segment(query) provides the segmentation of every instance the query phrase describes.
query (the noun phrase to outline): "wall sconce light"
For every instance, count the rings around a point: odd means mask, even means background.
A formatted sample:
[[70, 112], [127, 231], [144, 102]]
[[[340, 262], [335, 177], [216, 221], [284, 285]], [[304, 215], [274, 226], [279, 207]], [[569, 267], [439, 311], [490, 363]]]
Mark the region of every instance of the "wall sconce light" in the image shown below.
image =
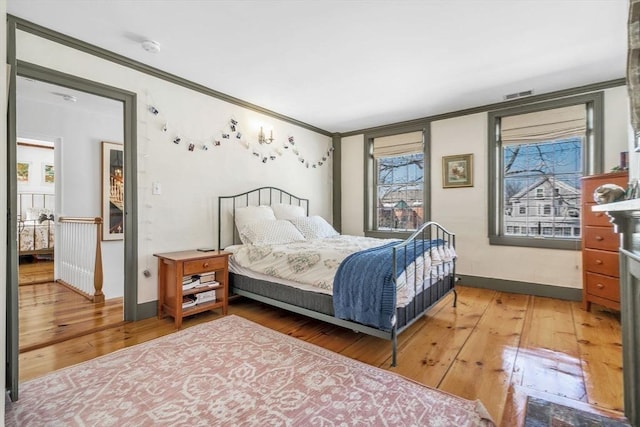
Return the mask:
[[271, 129], [269, 138], [266, 138], [265, 134], [264, 133], [263, 128], [261, 125], [258, 137], [258, 142], [261, 144], [268, 144], [272, 143], [274, 139], [273, 136], [273, 132]]

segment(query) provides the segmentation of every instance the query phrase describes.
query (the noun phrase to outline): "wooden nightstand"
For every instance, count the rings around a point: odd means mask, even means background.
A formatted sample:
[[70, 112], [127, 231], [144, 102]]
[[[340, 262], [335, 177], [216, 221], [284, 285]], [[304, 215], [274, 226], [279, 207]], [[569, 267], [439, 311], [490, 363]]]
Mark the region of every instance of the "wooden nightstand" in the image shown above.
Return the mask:
[[[176, 328], [181, 328], [183, 317], [209, 310], [222, 308], [222, 313], [226, 316], [228, 307], [228, 258], [231, 253], [219, 250], [206, 252], [194, 250], [155, 254], [158, 259], [158, 318], [162, 318], [167, 314], [174, 318]], [[195, 286], [197, 278], [201, 276], [209, 280], [215, 275], [215, 283], [199, 283]], [[183, 309], [183, 297], [187, 300], [196, 299], [195, 303], [189, 300]], [[183, 287], [183, 282], [189, 282], [194, 281]]]

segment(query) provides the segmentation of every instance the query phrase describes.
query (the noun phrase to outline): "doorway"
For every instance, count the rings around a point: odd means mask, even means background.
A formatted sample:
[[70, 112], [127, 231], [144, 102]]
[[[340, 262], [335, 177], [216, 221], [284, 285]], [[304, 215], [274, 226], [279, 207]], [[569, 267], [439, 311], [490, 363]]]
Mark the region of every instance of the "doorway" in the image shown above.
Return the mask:
[[[9, 96], [8, 141], [18, 141], [19, 102], [16, 84], [18, 76], [44, 84], [54, 85], [66, 91], [76, 91], [83, 95], [90, 94], [119, 104], [122, 123], [118, 137], [110, 139], [122, 142], [124, 165], [124, 216], [124, 229], [123, 238], [120, 242], [122, 255], [119, 267], [108, 271], [113, 274], [120, 274], [124, 283], [123, 287], [124, 321], [137, 320], [137, 236], [137, 215], [135, 210], [128, 207], [135, 207], [137, 182], [135, 161], [127, 161], [136, 158], [136, 97], [134, 93], [115, 88], [32, 64], [19, 62], [17, 67], [11, 69], [12, 74]], [[7, 389], [12, 400], [18, 400], [18, 363], [19, 341], [18, 298], [18, 249], [16, 243], [17, 230], [16, 215], [17, 211], [16, 144], [9, 144], [8, 153], [9, 188], [8, 195], [9, 212], [8, 233], [10, 237], [9, 241], [7, 265]], [[59, 159], [55, 163], [59, 172], [55, 179], [60, 182], [62, 191], [56, 191], [56, 211], [63, 213], [82, 208], [77, 199], [88, 198], [101, 199], [102, 187], [79, 193], [79, 197], [64, 197], [67, 192], [64, 188], [67, 181], [87, 181], [86, 175], [70, 173], [69, 163], [77, 162], [82, 151], [97, 150], [86, 146], [67, 144], [69, 138], [63, 137], [59, 151], [57, 145], [54, 151]], [[89, 167], [97, 170], [101, 174], [99, 163], [87, 162]], [[55, 131], [44, 134], [59, 138]], [[23, 135], [32, 138], [39, 135]], [[98, 153], [102, 153], [102, 148], [97, 148]], [[64, 96], [55, 95], [65, 101]], [[54, 266], [55, 275], [58, 267]], [[54, 258], [57, 264], [57, 254]]]
[[[80, 230], [78, 222], [68, 223], [65, 218], [88, 220], [102, 217], [102, 147], [105, 140], [121, 148], [124, 132], [122, 102], [18, 75], [16, 97], [16, 125], [18, 140], [16, 151], [17, 188], [19, 309], [19, 352], [29, 351], [122, 323], [123, 319], [124, 273], [124, 233], [117, 234], [115, 239], [95, 242], [92, 248], [81, 248], [82, 239], [95, 238], [98, 224], [82, 226], [88, 235], [78, 235], [67, 230]], [[100, 253], [101, 290], [105, 298], [96, 299], [92, 274], [96, 268], [95, 258], [77, 256], [89, 249]], [[82, 276], [77, 271], [87, 271]]]

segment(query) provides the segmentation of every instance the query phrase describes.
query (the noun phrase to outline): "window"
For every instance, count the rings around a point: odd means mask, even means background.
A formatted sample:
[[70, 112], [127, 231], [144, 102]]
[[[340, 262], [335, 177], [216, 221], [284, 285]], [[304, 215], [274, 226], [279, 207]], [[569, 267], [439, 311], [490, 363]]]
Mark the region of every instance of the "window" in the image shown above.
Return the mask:
[[369, 187], [365, 201], [366, 225], [365, 234], [369, 236], [386, 237], [400, 233], [406, 234], [418, 228], [429, 216], [428, 201], [425, 197], [426, 189], [425, 182], [429, 172], [425, 165], [425, 154], [424, 131], [420, 129], [407, 132], [397, 132], [366, 136], [370, 148], [365, 164]]
[[[602, 167], [602, 92], [538, 103], [490, 113], [489, 157], [491, 180], [489, 216], [490, 244], [556, 248], [561, 249], [580, 249], [580, 178], [585, 175], [600, 172]], [[525, 233], [515, 232], [517, 226]], [[515, 213], [516, 205], [520, 209]]]

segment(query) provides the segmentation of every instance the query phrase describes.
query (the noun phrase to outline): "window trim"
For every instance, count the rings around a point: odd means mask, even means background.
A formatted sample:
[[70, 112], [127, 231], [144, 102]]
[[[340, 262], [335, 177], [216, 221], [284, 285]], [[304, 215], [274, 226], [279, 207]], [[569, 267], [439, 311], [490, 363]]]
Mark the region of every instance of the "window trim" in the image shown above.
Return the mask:
[[604, 154], [604, 95], [601, 91], [547, 101], [539, 102], [488, 112], [488, 181], [489, 185], [488, 200], [488, 235], [490, 244], [538, 248], [581, 250], [581, 238], [573, 239], [526, 237], [507, 236], [500, 234], [502, 229], [501, 201], [502, 185], [501, 167], [502, 163], [502, 146], [498, 140], [499, 119], [505, 116], [528, 113], [580, 104], [588, 104], [591, 108], [591, 129], [587, 129], [583, 163], [583, 170], [585, 176], [603, 172]]
[[428, 196], [431, 192], [431, 173], [432, 163], [430, 160], [430, 121], [424, 121], [410, 125], [396, 126], [387, 128], [369, 131], [364, 134], [364, 196], [363, 229], [364, 235], [368, 237], [385, 238], [397, 238], [404, 239], [411, 235], [412, 231], [380, 231], [375, 229], [374, 226], [377, 222], [377, 211], [374, 205], [376, 200], [375, 193], [375, 188], [377, 184], [374, 160], [372, 153], [373, 145], [373, 140], [377, 138], [399, 134], [419, 131], [423, 131], [424, 149], [423, 153], [425, 166], [423, 180], [423, 222], [429, 221], [431, 217], [431, 202]]

